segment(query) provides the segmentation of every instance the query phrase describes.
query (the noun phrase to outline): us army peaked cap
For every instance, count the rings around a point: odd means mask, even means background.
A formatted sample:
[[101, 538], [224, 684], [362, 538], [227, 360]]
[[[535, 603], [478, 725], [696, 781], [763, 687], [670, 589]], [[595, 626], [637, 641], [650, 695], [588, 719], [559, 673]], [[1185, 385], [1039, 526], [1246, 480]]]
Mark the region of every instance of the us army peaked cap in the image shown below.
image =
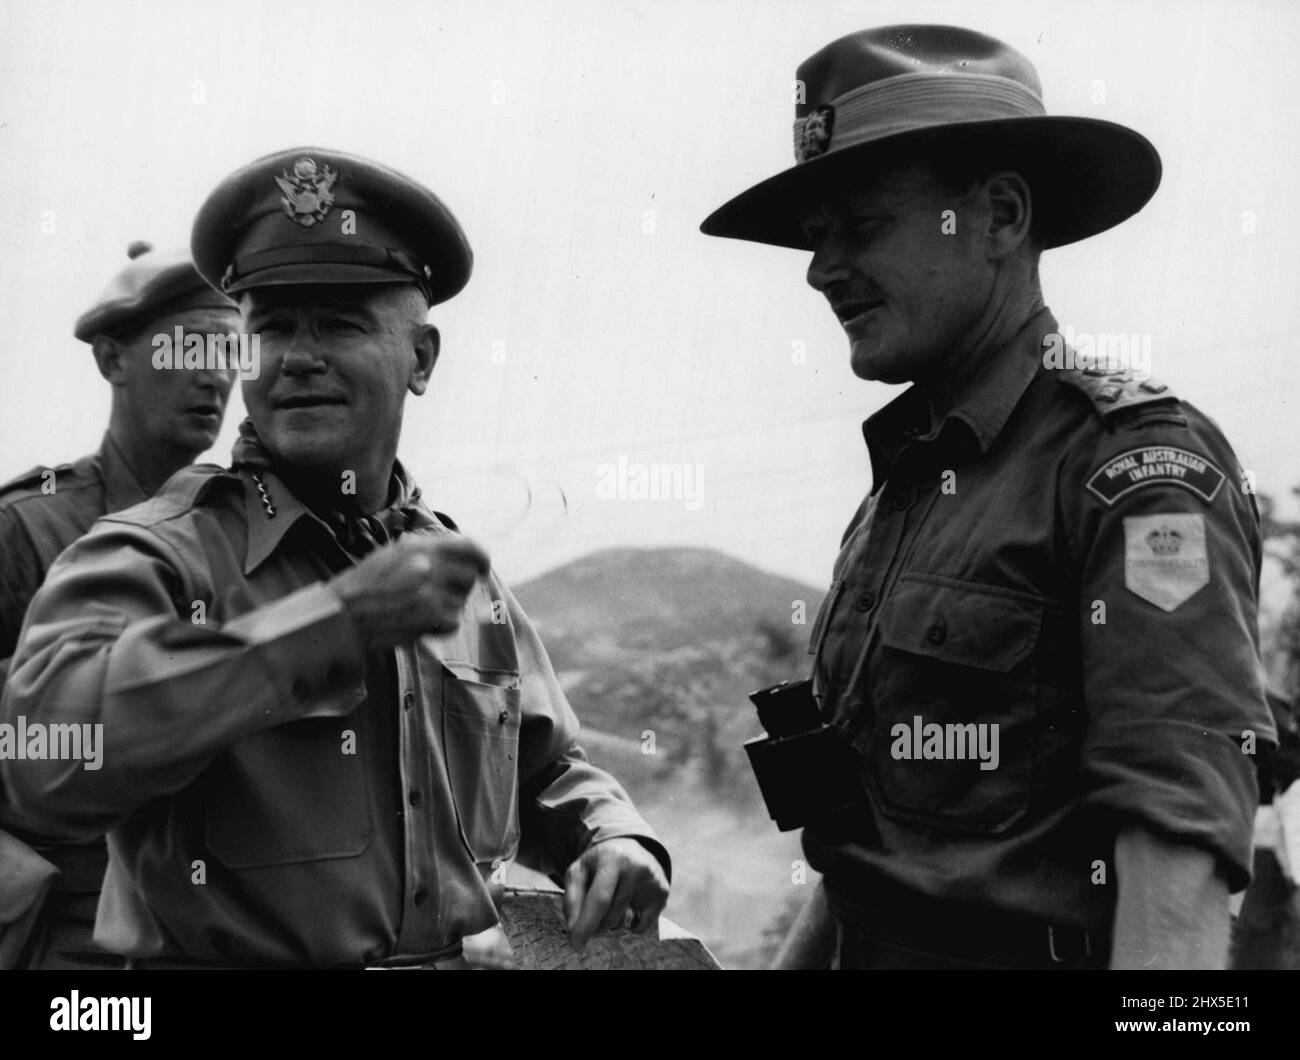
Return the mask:
[[206, 198], [194, 222], [190, 244], [199, 270], [208, 281], [231, 295], [256, 287], [301, 284], [416, 283], [432, 306], [456, 295], [470, 279], [473, 253], [455, 216], [434, 193], [414, 179], [369, 159], [325, 148], [299, 147], [264, 156], [230, 175]]

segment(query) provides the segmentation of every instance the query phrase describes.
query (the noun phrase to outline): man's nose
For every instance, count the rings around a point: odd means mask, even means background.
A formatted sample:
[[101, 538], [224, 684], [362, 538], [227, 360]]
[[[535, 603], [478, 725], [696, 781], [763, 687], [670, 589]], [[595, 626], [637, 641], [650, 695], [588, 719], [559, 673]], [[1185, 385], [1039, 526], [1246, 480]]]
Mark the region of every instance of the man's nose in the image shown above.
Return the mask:
[[202, 390], [210, 390], [225, 395], [232, 387], [238, 371], [237, 367], [228, 367], [222, 368], [212, 364], [194, 372], [193, 381], [196, 387]]
[[848, 278], [848, 270], [844, 242], [834, 232], [822, 238], [816, 243], [806, 276], [808, 284], [816, 290], [824, 294], [830, 285]]
[[280, 360], [281, 373], [288, 375], [302, 375], [318, 373], [325, 371], [325, 362], [320, 354], [319, 347], [309, 329], [305, 328], [297, 328], [287, 342]]

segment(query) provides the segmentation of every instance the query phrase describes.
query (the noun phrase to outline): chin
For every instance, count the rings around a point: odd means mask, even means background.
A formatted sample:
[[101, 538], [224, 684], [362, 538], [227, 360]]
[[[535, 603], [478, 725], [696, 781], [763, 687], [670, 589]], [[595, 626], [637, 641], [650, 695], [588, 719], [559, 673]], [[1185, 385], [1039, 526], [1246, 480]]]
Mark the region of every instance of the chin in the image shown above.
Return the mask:
[[905, 381], [905, 377], [901, 375], [899, 367], [877, 349], [863, 349], [860, 344], [854, 343], [851, 352], [851, 369], [858, 378], [868, 381], [876, 381], [890, 383]]
[[217, 434], [213, 432], [201, 431], [183, 431], [172, 435], [168, 441], [177, 449], [189, 452], [193, 458], [206, 451], [212, 447], [216, 440]]
[[269, 436], [258, 435], [277, 462], [308, 471], [319, 471], [330, 470], [338, 466], [340, 458], [337, 448], [337, 439], [331, 432], [272, 432]]

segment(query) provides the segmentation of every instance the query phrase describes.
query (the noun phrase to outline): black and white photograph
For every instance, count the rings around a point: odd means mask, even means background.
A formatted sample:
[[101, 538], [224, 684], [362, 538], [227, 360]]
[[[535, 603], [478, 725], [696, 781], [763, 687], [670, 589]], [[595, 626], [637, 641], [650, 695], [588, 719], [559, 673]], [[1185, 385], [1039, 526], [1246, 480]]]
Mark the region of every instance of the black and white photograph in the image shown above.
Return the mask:
[[[612, 999], [697, 994], [761, 1024], [834, 997], [945, 1026], [944, 1013], [984, 1011], [1006, 1046], [1044, 1040], [1032, 998], [1050, 998], [1067, 1036], [1268, 1039], [1283, 1023], [1282, 972], [1300, 970], [1300, 401], [1291, 330], [1300, 309], [1300, 210], [1293, 192], [1300, 9], [1285, 0], [489, 0], [260, 2], [9, 0], [0, 9], [0, 964], [10, 1033], [94, 1049], [112, 1040], [178, 1043], [283, 989], [317, 1006], [359, 1004], [394, 1033], [501, 989], [489, 979], [369, 975], [384, 971], [585, 971], [582, 1009], [618, 1011]], [[572, 1000], [571, 978], [537, 978], [555, 1020]], [[614, 972], [741, 972], [701, 982]]]

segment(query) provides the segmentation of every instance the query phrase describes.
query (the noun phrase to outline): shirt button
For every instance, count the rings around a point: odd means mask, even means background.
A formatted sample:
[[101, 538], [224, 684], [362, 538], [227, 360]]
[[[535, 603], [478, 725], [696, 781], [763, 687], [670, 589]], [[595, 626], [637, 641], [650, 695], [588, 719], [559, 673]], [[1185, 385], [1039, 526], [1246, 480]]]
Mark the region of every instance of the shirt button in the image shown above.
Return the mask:
[[421, 794], [419, 790], [413, 790], [409, 792], [408, 799], [411, 806], [418, 806], [421, 801]]
[[415, 698], [413, 692], [407, 690], [402, 697], [402, 705], [404, 710], [409, 710], [413, 707]]
[[874, 606], [875, 598], [873, 594], [869, 591], [861, 594], [856, 601], [855, 606], [857, 611], [864, 613], [868, 611]]
[[414, 905], [419, 906], [425, 902], [428, 896], [428, 892], [425, 888], [421, 887], [414, 892], [412, 899]]
[[927, 634], [927, 638], [930, 643], [934, 645], [940, 645], [945, 642], [947, 633], [946, 624], [941, 618], [929, 627]]
[[893, 499], [891, 503], [892, 510], [900, 512], [907, 508], [910, 500], [906, 494], [898, 494]]
[[509, 719], [509, 711], [504, 709], [500, 711], [497, 720], [499, 725], [505, 725]]

